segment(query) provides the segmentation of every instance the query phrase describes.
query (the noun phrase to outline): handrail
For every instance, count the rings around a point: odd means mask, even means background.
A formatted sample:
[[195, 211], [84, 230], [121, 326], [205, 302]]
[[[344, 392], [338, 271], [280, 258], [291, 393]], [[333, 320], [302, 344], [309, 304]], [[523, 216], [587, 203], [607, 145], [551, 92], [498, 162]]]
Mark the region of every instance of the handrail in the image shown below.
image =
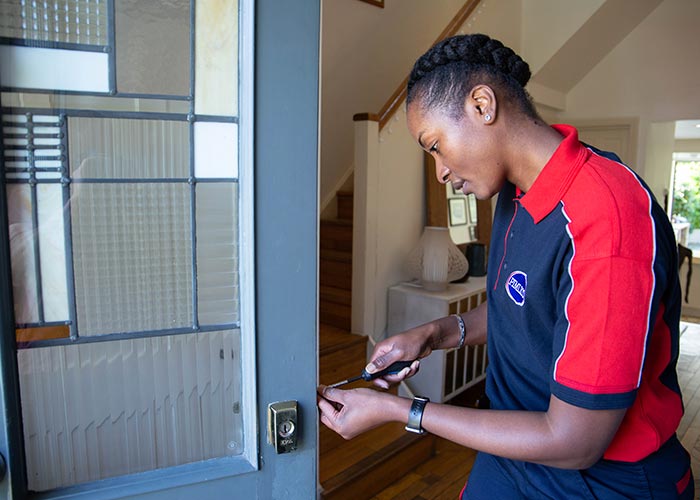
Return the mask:
[[[381, 130], [389, 121], [406, 97], [408, 80], [407, 76], [378, 113], [379, 119], [379, 130]], [[465, 3], [434, 42], [434, 44], [448, 37], [455, 35], [480, 2], [480, 0], [467, 0]]]

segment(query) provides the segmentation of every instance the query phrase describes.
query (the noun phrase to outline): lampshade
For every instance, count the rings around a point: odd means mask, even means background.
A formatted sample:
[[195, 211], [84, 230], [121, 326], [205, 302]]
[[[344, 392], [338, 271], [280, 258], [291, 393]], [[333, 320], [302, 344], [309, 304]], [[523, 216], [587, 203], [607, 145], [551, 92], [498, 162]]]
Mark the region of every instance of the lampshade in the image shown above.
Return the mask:
[[408, 271], [412, 278], [419, 280], [425, 289], [432, 291], [438, 291], [445, 290], [448, 283], [464, 276], [469, 268], [466, 257], [453, 242], [446, 227], [426, 226], [416, 247], [410, 252], [407, 262]]

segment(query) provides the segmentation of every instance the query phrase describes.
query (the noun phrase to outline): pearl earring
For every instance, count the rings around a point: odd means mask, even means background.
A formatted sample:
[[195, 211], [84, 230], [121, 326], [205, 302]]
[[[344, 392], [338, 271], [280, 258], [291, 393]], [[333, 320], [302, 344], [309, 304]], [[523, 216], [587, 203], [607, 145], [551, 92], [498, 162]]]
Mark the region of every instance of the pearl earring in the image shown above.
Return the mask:
[[486, 114], [484, 117], [485, 121], [487, 121], [487, 122], [491, 120], [491, 116], [490, 114]]

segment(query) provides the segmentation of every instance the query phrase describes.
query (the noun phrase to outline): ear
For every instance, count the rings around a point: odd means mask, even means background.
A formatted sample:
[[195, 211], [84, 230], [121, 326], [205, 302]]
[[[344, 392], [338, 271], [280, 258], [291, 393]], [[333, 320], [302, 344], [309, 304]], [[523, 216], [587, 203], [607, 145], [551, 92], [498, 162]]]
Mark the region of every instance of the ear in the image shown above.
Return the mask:
[[497, 115], [498, 107], [495, 93], [490, 86], [483, 84], [479, 84], [471, 89], [465, 102], [465, 113], [473, 120], [478, 123], [489, 125], [495, 122]]

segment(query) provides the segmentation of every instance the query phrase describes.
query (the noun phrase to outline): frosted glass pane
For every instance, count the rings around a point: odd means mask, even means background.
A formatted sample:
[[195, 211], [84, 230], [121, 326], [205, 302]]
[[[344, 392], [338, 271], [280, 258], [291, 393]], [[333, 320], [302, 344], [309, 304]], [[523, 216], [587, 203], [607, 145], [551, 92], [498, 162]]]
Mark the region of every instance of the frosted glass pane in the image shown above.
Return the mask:
[[170, 0], [166, 2], [157, 2], [138, 0], [116, 0], [116, 42], [117, 88], [120, 93], [157, 94], [186, 96], [190, 94], [190, 24], [190, 2], [186, 0]]
[[71, 170], [71, 175], [76, 178], [189, 178], [189, 134], [187, 122], [123, 119], [97, 118], [83, 118], [71, 117], [68, 121], [69, 150]]
[[199, 183], [197, 187], [196, 217], [197, 231], [197, 279], [199, 321], [200, 325], [233, 323], [239, 321], [238, 235], [237, 227], [238, 221], [238, 185], [234, 183]]
[[134, 332], [186, 327], [193, 324], [192, 291], [192, 241], [190, 217], [190, 186], [186, 184], [86, 184], [75, 183], [71, 185], [72, 193], [71, 205], [76, 303], [79, 335], [85, 336], [121, 332]]
[[37, 322], [39, 320], [38, 311], [34, 237], [33, 238], [31, 193], [28, 185], [7, 184], [9, 232], [13, 288], [15, 322], [20, 324]]
[[94, 45], [107, 45], [107, 0], [55, 0], [49, 1], [0, 0], [0, 36], [4, 37], [31, 40], [74, 43]]
[[240, 454], [243, 449], [241, 394], [240, 332], [236, 330], [56, 347], [27, 349], [18, 352], [28, 484], [30, 490], [40, 491], [119, 475], [139, 472], [220, 457]]
[[101, 95], [48, 94], [37, 92], [28, 93], [16, 92], [1, 92], [0, 101], [3, 107], [37, 107], [62, 110], [83, 109], [114, 111], [126, 111], [185, 114], [189, 112], [190, 103], [185, 100], [150, 99], [119, 97], [109, 97]]
[[66, 264], [62, 185], [52, 184], [38, 184], [37, 188], [38, 222], [41, 276], [44, 317], [45, 321], [65, 321], [69, 319], [66, 273]]
[[195, 176], [199, 178], [238, 178], [238, 124], [230, 123], [196, 122], [194, 126], [195, 158]]
[[103, 53], [70, 50], [38, 48], [32, 47], [0, 45], [0, 68], [11, 68], [11, 70], [3, 71], [0, 75], [0, 83], [3, 87], [33, 89], [41, 89], [104, 92], [109, 92], [108, 71], [108, 55]]
[[238, 61], [237, 57], [238, 45], [238, 0], [198, 0], [196, 11], [195, 75], [195, 113], [200, 114], [227, 116], [235, 116], [238, 112]]

